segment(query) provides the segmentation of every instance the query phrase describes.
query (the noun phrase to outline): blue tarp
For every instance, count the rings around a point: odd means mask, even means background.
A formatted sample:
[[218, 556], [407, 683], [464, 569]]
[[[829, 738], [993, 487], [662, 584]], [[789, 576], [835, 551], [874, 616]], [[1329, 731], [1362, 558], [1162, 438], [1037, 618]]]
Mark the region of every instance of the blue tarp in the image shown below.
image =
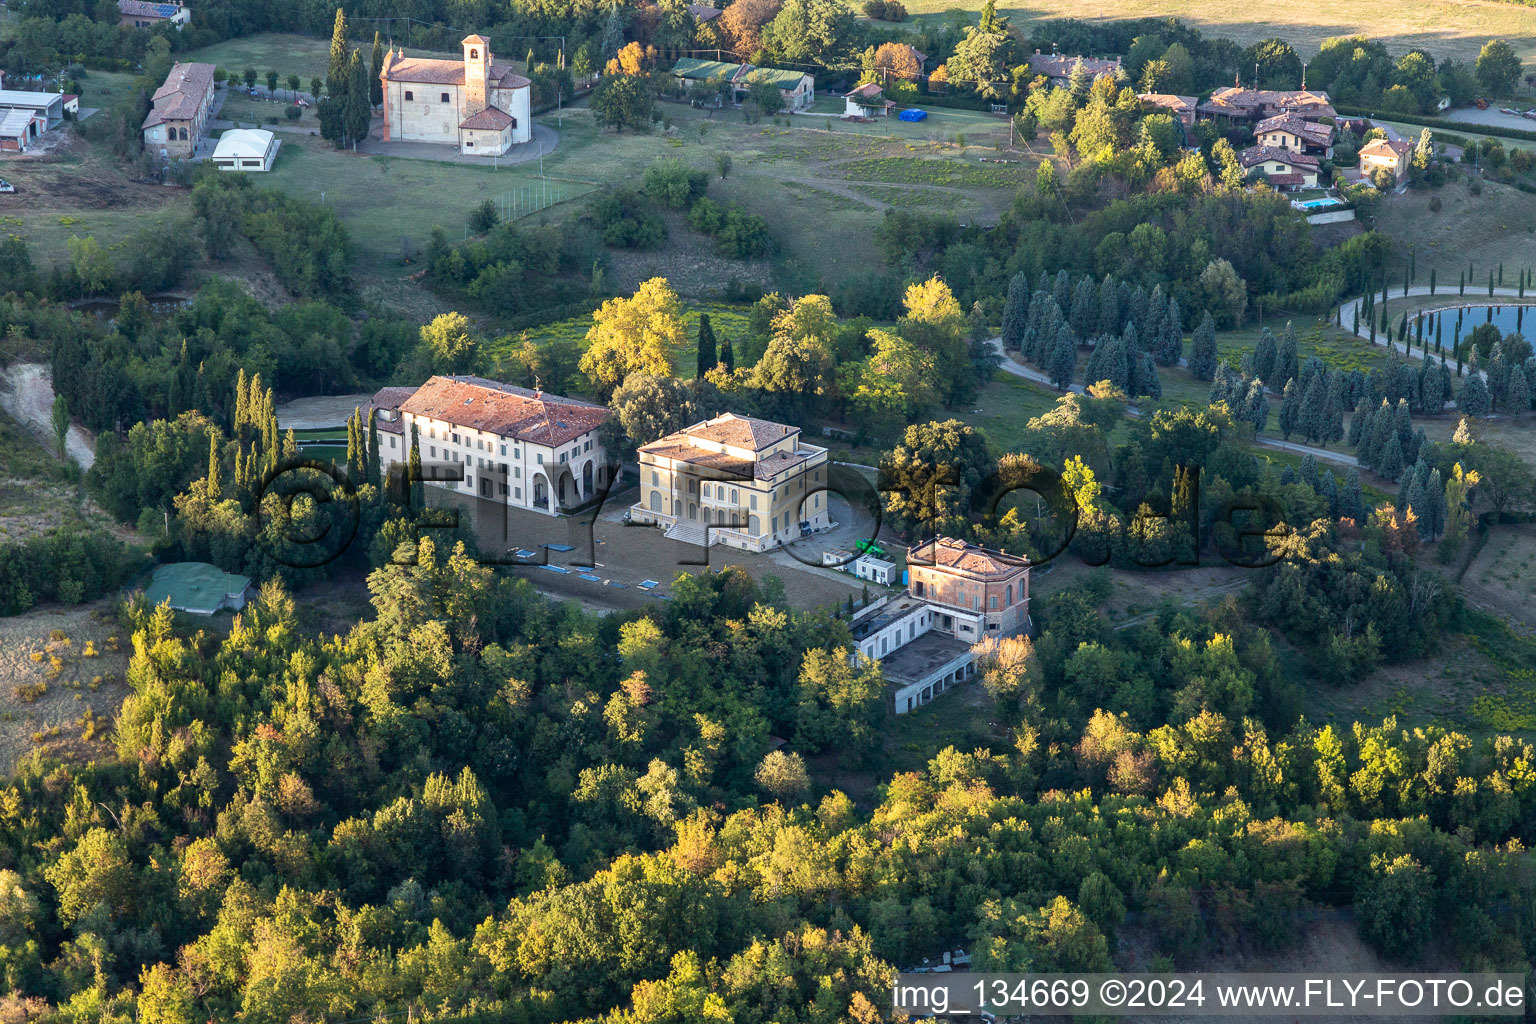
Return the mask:
[[902, 111], [898, 116], [900, 120], [911, 122], [918, 122], [924, 120], [927, 116], [926, 111], [915, 109], [908, 109]]

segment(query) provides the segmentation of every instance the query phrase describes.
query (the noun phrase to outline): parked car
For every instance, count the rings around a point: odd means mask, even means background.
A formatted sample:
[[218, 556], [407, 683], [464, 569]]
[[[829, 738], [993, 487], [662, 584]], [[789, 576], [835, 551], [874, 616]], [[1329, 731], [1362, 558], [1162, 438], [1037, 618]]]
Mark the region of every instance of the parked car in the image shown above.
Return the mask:
[[15, 186], [7, 181], [0, 179], [0, 193], [13, 193], [16, 191]]

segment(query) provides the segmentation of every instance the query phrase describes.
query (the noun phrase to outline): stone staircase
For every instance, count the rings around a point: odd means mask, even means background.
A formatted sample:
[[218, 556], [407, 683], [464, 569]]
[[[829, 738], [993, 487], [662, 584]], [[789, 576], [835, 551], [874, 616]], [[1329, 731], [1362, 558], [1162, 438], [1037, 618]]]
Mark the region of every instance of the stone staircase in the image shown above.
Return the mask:
[[694, 546], [703, 547], [706, 541], [706, 531], [702, 526], [684, 522], [677, 522], [666, 531], [665, 536], [669, 539]]

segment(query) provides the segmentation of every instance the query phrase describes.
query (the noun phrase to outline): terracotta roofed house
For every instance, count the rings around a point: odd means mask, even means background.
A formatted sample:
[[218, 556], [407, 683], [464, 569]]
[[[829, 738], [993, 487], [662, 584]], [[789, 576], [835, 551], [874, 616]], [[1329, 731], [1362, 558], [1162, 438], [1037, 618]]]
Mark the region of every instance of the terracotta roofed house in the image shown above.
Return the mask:
[[826, 449], [803, 442], [798, 428], [728, 412], [677, 431], [639, 448], [640, 500], [630, 508], [630, 521], [664, 527], [669, 538], [702, 544], [722, 544], [759, 552], [828, 526]]
[[1321, 118], [1336, 118], [1336, 113], [1326, 92], [1303, 90], [1264, 90], [1246, 89], [1234, 86], [1216, 89], [1208, 100], [1198, 105], [1198, 112], [1205, 117], [1221, 117], [1229, 120], [1255, 122], [1286, 112], [1292, 113], [1305, 120], [1315, 120]]
[[215, 92], [215, 65], [206, 63], [178, 63], [172, 69], [165, 81], [152, 97], [152, 108], [140, 127], [146, 149], [163, 159], [188, 159], [195, 155], [198, 139], [204, 131]]
[[1190, 96], [1181, 96], [1173, 94], [1146, 93], [1139, 94], [1138, 98], [1144, 107], [1161, 110], [1174, 115], [1187, 127], [1194, 125], [1197, 104], [1197, 98]]
[[138, 28], [152, 28], [162, 23], [174, 24], [178, 31], [190, 23], [191, 12], [182, 2], [147, 2], [147, 0], [115, 0], [119, 16], [119, 25]]
[[1238, 155], [1240, 164], [1250, 176], [1262, 172], [1270, 184], [1278, 188], [1312, 187], [1318, 183], [1319, 161], [1316, 157], [1295, 151], [1263, 146], [1254, 146], [1243, 150]]
[[1364, 145], [1359, 151], [1361, 172], [1368, 179], [1375, 170], [1383, 168], [1391, 172], [1397, 182], [1403, 181], [1407, 176], [1413, 145], [1404, 139], [1375, 139]]
[[855, 616], [850, 625], [853, 661], [880, 660], [884, 677], [891, 685], [894, 711], [900, 715], [923, 705], [975, 673], [975, 645], [985, 639], [1017, 636], [1029, 631], [1029, 560], [948, 537], [937, 537], [910, 547], [907, 556], [908, 587], [903, 594], [877, 602]]
[[473, 376], [434, 376], [418, 388], [386, 388], [376, 393], [369, 405], [380, 431], [381, 467], [409, 463], [412, 425], [416, 430], [423, 472], [429, 483], [460, 493], [550, 515], [565, 513], [595, 501], [615, 472], [598, 438], [598, 429], [610, 414], [606, 407]]
[[495, 63], [488, 40], [474, 33], [461, 41], [462, 60], [406, 57], [403, 50], [389, 50], [380, 73], [384, 93], [383, 140], [455, 145], [464, 156], [502, 156], [514, 145], [526, 143], [532, 139], [531, 80], [515, 73], [510, 65]]
[[1294, 150], [1331, 159], [1335, 132], [1334, 126], [1305, 120], [1294, 114], [1288, 112], [1260, 121], [1254, 128], [1255, 142], [1259, 145], [1275, 148]]
[[861, 85], [844, 95], [845, 105], [844, 117], [866, 117], [889, 116], [890, 111], [895, 107], [894, 101], [886, 99], [881, 85], [872, 82]]
[[1054, 86], [1063, 87], [1069, 85], [1071, 73], [1080, 60], [1092, 79], [1096, 79], [1105, 75], [1112, 75], [1120, 69], [1121, 61], [1117, 58], [1098, 58], [1044, 54], [1038, 50], [1027, 58], [1032, 74], [1046, 76]]

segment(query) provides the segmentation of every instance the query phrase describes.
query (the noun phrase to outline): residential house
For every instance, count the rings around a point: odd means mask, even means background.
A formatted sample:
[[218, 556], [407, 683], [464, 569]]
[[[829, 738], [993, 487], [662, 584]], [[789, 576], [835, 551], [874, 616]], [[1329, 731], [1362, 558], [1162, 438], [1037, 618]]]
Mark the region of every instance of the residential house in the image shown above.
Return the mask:
[[1197, 98], [1190, 96], [1181, 96], [1173, 94], [1146, 93], [1137, 95], [1143, 106], [1149, 110], [1158, 110], [1174, 115], [1186, 129], [1192, 127], [1196, 118]]
[[706, 545], [721, 544], [758, 552], [792, 541], [828, 526], [828, 450], [802, 441], [800, 428], [726, 412], [678, 431], [639, 448], [640, 499], [630, 508], [630, 521], [662, 527], [669, 538]]
[[213, 164], [222, 171], [263, 172], [270, 170], [281, 144], [271, 131], [256, 129], [229, 129], [222, 134], [211, 158]]
[[1327, 159], [1332, 157], [1335, 128], [1331, 125], [1305, 120], [1294, 114], [1288, 112], [1260, 121], [1254, 128], [1255, 141], [1258, 145], [1301, 152]]
[[380, 432], [381, 467], [409, 464], [413, 425], [426, 483], [451, 491], [549, 515], [564, 514], [597, 500], [616, 472], [597, 435], [609, 412], [605, 407], [473, 376], [434, 376], [419, 388], [384, 388], [373, 396], [369, 411]]
[[162, 85], [152, 96], [152, 108], [141, 125], [143, 144], [150, 153], [164, 160], [189, 159], [195, 155], [198, 141], [205, 128], [215, 93], [215, 65], [206, 63], [178, 63], [173, 68]]
[[844, 95], [845, 107], [844, 118], [859, 117], [865, 118], [888, 117], [896, 102], [885, 98], [881, 84], [871, 82], [861, 85]]
[[884, 677], [892, 686], [893, 709], [898, 715], [916, 709], [975, 673], [974, 645], [984, 639], [1016, 636], [1029, 631], [1029, 562], [1024, 558], [946, 537], [937, 537], [908, 549], [908, 589], [900, 596], [873, 603], [851, 621], [854, 663], [879, 659]]
[[1071, 75], [1078, 62], [1082, 63], [1092, 79], [1115, 74], [1121, 69], [1121, 61], [1117, 58], [1099, 58], [1045, 54], [1037, 50], [1027, 58], [1030, 69], [1034, 75], [1046, 77], [1052, 86], [1065, 87], [1070, 84]]
[[1250, 177], [1263, 173], [1269, 185], [1279, 189], [1293, 189], [1303, 187], [1313, 187], [1318, 184], [1319, 162], [1318, 158], [1298, 151], [1266, 146], [1252, 146], [1238, 153], [1240, 163]]
[[688, 7], [689, 12], [699, 25], [707, 24], [720, 16], [723, 12], [722, 8], [702, 4], [690, 3]]
[[1303, 90], [1282, 91], [1246, 89], [1235, 86], [1216, 89], [1207, 101], [1199, 104], [1197, 109], [1200, 116], [1221, 118], [1234, 122], [1258, 122], [1283, 113], [1291, 113], [1304, 120], [1332, 119], [1337, 116], [1326, 92]]
[[1361, 173], [1368, 180], [1372, 180], [1375, 170], [1386, 169], [1393, 175], [1396, 182], [1400, 183], [1406, 179], [1410, 165], [1413, 145], [1405, 139], [1399, 138], [1383, 139], [1379, 138], [1366, 143], [1359, 151]]
[[147, 2], [143, 0], [116, 0], [120, 26], [150, 29], [162, 24], [170, 24], [179, 31], [190, 23], [191, 11], [182, 2]]
[[506, 154], [511, 147], [532, 140], [531, 80], [515, 73], [510, 65], [496, 63], [488, 41], [475, 33], [461, 41], [462, 60], [411, 58], [393, 48], [386, 54], [380, 76], [384, 92], [382, 137], [386, 141], [407, 141], [456, 146], [462, 155], [494, 157]]

